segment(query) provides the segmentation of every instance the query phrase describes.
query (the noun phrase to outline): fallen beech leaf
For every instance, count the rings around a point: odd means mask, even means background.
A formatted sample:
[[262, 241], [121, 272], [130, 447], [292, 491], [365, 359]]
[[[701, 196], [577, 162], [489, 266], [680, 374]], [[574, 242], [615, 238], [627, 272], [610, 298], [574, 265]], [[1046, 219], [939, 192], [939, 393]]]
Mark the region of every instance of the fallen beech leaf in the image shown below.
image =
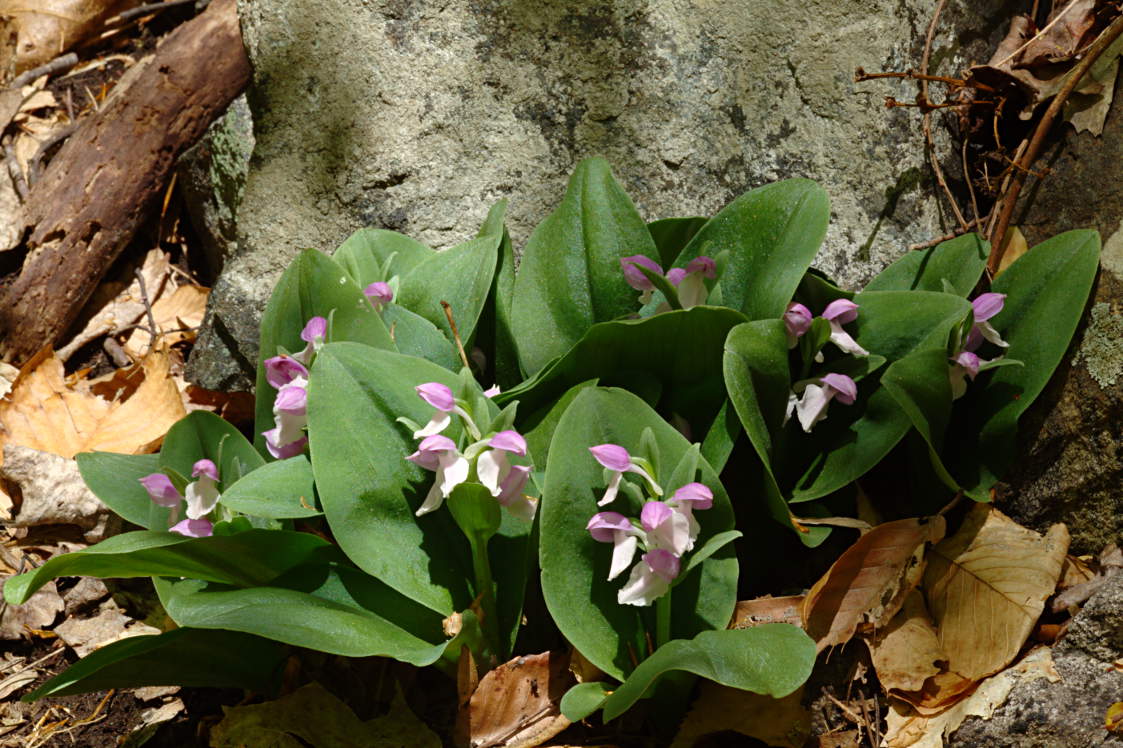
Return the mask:
[[802, 627], [801, 609], [805, 596], [800, 595], [777, 597], [763, 597], [745, 601], [738, 601], [729, 628], [733, 629], [748, 628], [768, 623], [787, 623]]
[[781, 700], [725, 686], [709, 681], [703, 681], [697, 698], [682, 724], [671, 748], [688, 748], [700, 744], [704, 737], [713, 733], [732, 731], [760, 740], [770, 746], [781, 746], [785, 748], [801, 748], [811, 733], [811, 713], [802, 706], [803, 687]]
[[[194, 285], [179, 286], [171, 295], [164, 295], [151, 306], [157, 329], [166, 333], [161, 337], [165, 345], [169, 346], [185, 340], [195, 340], [196, 331], [183, 328], [198, 328], [202, 323], [209, 291], [206, 287]], [[134, 330], [124, 344], [125, 350], [134, 356], [140, 358], [148, 348], [151, 337], [147, 331], [138, 328]]]
[[64, 603], [56, 588], [55, 582], [51, 581], [37, 592], [23, 605], [5, 605], [0, 613], [0, 640], [12, 640], [24, 638], [30, 629], [41, 629], [51, 625], [55, 619], [64, 609]]
[[527, 748], [540, 745], [565, 729], [571, 723], [560, 712], [560, 699], [575, 681], [568, 669], [568, 656], [555, 653], [543, 653], [513, 659], [488, 673], [481, 679], [469, 703], [469, 736], [471, 748], [489, 748], [496, 745], [505, 748]]
[[915, 589], [909, 593], [903, 606], [886, 627], [865, 639], [871, 654], [871, 659], [882, 687], [888, 692], [921, 690], [929, 677], [937, 675], [941, 671], [940, 662], [946, 662], [947, 657], [940, 647], [938, 634], [925, 607], [923, 595]]
[[970, 511], [958, 532], [931, 549], [923, 582], [929, 609], [938, 628], [941, 647], [948, 654], [948, 669], [969, 680], [978, 680], [1001, 670], [1017, 655], [1056, 586], [1069, 542], [1068, 530], [1062, 524], [1053, 525], [1045, 537], [1020, 526], [989, 505], [979, 504]]
[[1028, 243], [1021, 231], [1017, 226], [1009, 226], [1007, 234], [1008, 238], [1006, 251], [1004, 253], [999, 267], [993, 276], [996, 278], [1009, 267], [1012, 263], [1023, 255], [1028, 249]]
[[881, 524], [866, 533], [841, 555], [828, 571], [811, 589], [804, 601], [802, 612], [805, 631], [817, 642], [818, 651], [848, 641], [856, 632], [877, 628], [886, 624], [902, 605], [907, 594], [919, 581], [924, 562], [924, 543], [937, 542], [944, 536], [945, 522], [942, 516], [926, 519], [907, 519]]
[[0, 445], [15, 444], [71, 458], [80, 451], [101, 450], [132, 454], [146, 452], [157, 444], [169, 428], [186, 414], [176, 386], [168, 376], [169, 365], [167, 353], [155, 351], [137, 366], [143, 368], [144, 380], [130, 397], [124, 400], [107, 401], [90, 391], [90, 385], [82, 380], [69, 387], [65, 381], [62, 362], [48, 351], [29, 361], [8, 400], [0, 403], [0, 418], [7, 430], [0, 434]]
[[1058, 3], [1046, 24], [1025, 46], [1018, 56], [1017, 63], [1018, 67], [1027, 67], [1050, 64], [1071, 59], [1086, 43], [1085, 37], [1094, 25], [1096, 0], [1072, 0], [1068, 2]]
[[410, 711], [400, 693], [396, 689], [389, 713], [363, 723], [349, 707], [317, 683], [311, 683], [280, 699], [255, 705], [223, 708], [225, 715], [222, 721], [211, 730], [210, 748], [241, 748], [252, 746], [284, 748], [303, 746], [318, 748], [440, 748], [441, 740]]
[[887, 717], [887, 728], [882, 745], [888, 748], [943, 748], [943, 738], [958, 729], [965, 719], [972, 716], [988, 719], [1004, 704], [1014, 686], [1019, 680], [1045, 678], [1052, 682], [1061, 680], [1053, 664], [1051, 648], [1040, 647], [1031, 651], [1016, 665], [983, 681], [969, 697], [937, 715], [928, 717], [919, 715], [902, 702], [891, 700], [891, 707]]
[[22, 499], [18, 512], [8, 523], [13, 527], [68, 524], [76, 525], [84, 530], [87, 542], [94, 543], [106, 538], [111, 530], [120, 528], [120, 520], [86, 486], [73, 459], [8, 443], [3, 449], [3, 463], [0, 467], [0, 474], [20, 486]]

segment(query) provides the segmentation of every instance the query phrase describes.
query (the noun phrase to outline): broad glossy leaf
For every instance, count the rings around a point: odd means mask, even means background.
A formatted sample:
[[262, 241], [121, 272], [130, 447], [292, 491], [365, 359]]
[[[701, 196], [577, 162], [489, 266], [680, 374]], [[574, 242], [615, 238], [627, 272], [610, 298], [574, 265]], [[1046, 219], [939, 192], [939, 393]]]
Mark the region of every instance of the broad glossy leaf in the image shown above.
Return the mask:
[[391, 331], [397, 349], [404, 354], [426, 359], [451, 370], [456, 370], [460, 365], [452, 339], [430, 321], [393, 302], [383, 310], [383, 321]]
[[[612, 545], [594, 541], [585, 527], [590, 517], [603, 509], [638, 516], [640, 510], [622, 493], [609, 507], [597, 507], [605, 485], [603, 470], [587, 449], [592, 446], [610, 442], [638, 452], [644, 429], [650, 429], [661, 457], [657, 478], [667, 493], [679, 488], [671, 474], [691, 445], [680, 434], [633, 394], [617, 389], [588, 388], [581, 391], [559, 422], [550, 451], [541, 508], [540, 561], [544, 599], [562, 634], [593, 664], [620, 680], [632, 667], [628, 646], [635, 652], [646, 651], [645, 627], [653, 625], [653, 610], [618, 604], [616, 594], [626, 579], [607, 580]], [[737, 565], [731, 546], [725, 546], [702, 564], [700, 569], [674, 588], [672, 600], [672, 634], [682, 637], [727, 624], [735, 604]], [[733, 529], [733, 514], [728, 498], [711, 466], [699, 459], [700, 480], [714, 491], [714, 507], [694, 514], [702, 528], [695, 547], [701, 548], [713, 535]]]
[[601, 323], [592, 327], [574, 348], [531, 379], [495, 398], [501, 405], [519, 399], [521, 413], [531, 413], [550, 405], [571, 387], [594, 378], [603, 385], [622, 387], [644, 395], [651, 393], [650, 383], [656, 385], [655, 399], [662, 397], [659, 410], [678, 414], [706, 425], [721, 406], [725, 396], [720, 378], [723, 342], [729, 330], [746, 319], [737, 312], [724, 308], [699, 306], [687, 310], [671, 311], [640, 320], [625, 320]]
[[[906, 434], [911, 424], [909, 418], [886, 389], [879, 387], [879, 377], [875, 375], [858, 382], [858, 400], [853, 407], [831, 402], [826, 420], [817, 424], [811, 434], [803, 434], [794, 418], [785, 428], [774, 453], [773, 466], [782, 490], [786, 491], [790, 501], [807, 501], [828, 495], [861, 476], [879, 462]], [[964, 299], [950, 294], [920, 291], [885, 291], [859, 293], [853, 300], [860, 305], [857, 321], [847, 326], [861, 346], [893, 363], [917, 350], [946, 347], [951, 331], [970, 313], [970, 304]]]
[[[423, 360], [349, 343], [325, 345], [314, 364], [309, 387], [308, 412], [312, 465], [325, 515], [341, 548], [358, 566], [406, 596], [445, 615], [467, 607], [473, 599], [467, 581], [473, 573], [467, 541], [446, 510], [436, 511], [420, 517], [415, 516], [435, 476], [404, 459], [415, 451], [417, 442], [397, 418], [402, 415], [424, 425], [434, 411], [414, 392], [417, 385], [435, 380], [458, 391], [459, 379], [453, 372]], [[460, 433], [455, 423], [444, 433], [455, 439]]]
[[576, 344], [593, 324], [611, 320], [635, 311], [638, 293], [627, 285], [619, 261], [623, 257], [639, 254], [656, 258], [656, 248], [646, 225], [627, 196], [613, 178], [607, 162], [596, 157], [581, 162], [574, 171], [561, 204], [534, 231], [525, 248], [515, 284], [511, 310], [511, 323], [523, 370], [532, 375]]
[[276, 391], [266, 380], [262, 362], [278, 354], [281, 348], [291, 353], [302, 351], [306, 345], [299, 335], [310, 318], [321, 315], [331, 321], [329, 341], [356, 341], [381, 349], [396, 350], [387, 328], [364, 295], [359, 285], [332, 259], [315, 250], [306, 250], [296, 257], [285, 271], [274, 290], [262, 317], [256, 386], [255, 429], [254, 445], [262, 454], [266, 454], [265, 443], [261, 433], [274, 427], [272, 407]]
[[716, 472], [721, 473], [727, 462], [742, 431], [742, 426], [735, 410], [728, 399], [721, 407], [707, 431], [701, 446], [701, 455], [709, 462]]
[[885, 269], [866, 286], [865, 291], [917, 290], [942, 291], [948, 286], [961, 296], [967, 296], [974, 289], [985, 267], [991, 245], [977, 234], [971, 233], [960, 236], [928, 249], [909, 252]]
[[[390, 230], [365, 228], [355, 232], [337, 248], [333, 255], [335, 261], [361, 289], [376, 281], [386, 281], [394, 275], [403, 275], [434, 255], [434, 251], [427, 246], [405, 235]], [[389, 277], [383, 277], [383, 269], [389, 260]]]
[[949, 363], [946, 348], [940, 348], [917, 351], [889, 366], [881, 377], [882, 386], [892, 395], [918, 432], [928, 445], [933, 468], [940, 479], [952, 490], [957, 490], [958, 486], [943, 464], [939, 452], [943, 445], [952, 406], [952, 395], [949, 377]]
[[604, 719], [608, 722], [628, 710], [663, 675], [672, 671], [685, 671], [731, 687], [780, 698], [794, 691], [809, 678], [816, 654], [814, 642], [798, 627], [788, 624], [775, 623], [742, 629], [704, 631], [690, 640], [677, 640], [669, 642], [640, 664], [604, 703]]
[[264, 460], [237, 428], [213, 413], [206, 411], [194, 411], [174, 425], [165, 436], [159, 459], [161, 469], [170, 468], [189, 480], [194, 463], [201, 459], [208, 459], [214, 462], [219, 472], [220, 488], [224, 490], [245, 475], [265, 464]]
[[1095, 231], [1069, 231], [1033, 247], [1001, 274], [992, 287], [993, 291], [1007, 294], [1003, 310], [990, 321], [1008, 343], [1006, 357], [1024, 362], [1024, 366], [1005, 366], [977, 379], [959, 402], [963, 420], [954, 425], [955, 473], [972, 498], [985, 501], [989, 490], [1013, 462], [1018, 419], [1039, 395], [1063, 357], [1082, 314], [1098, 267], [1100, 239]]
[[298, 455], [291, 458], [269, 463], [240, 479], [221, 494], [221, 503], [228, 508], [251, 516], [278, 519], [309, 517], [322, 513], [315, 507], [315, 495], [312, 469], [307, 455]]
[[278, 683], [287, 648], [259, 637], [231, 631], [216, 631], [182, 628], [157, 635], [132, 637], [117, 641], [98, 649], [22, 698], [28, 702], [49, 696], [60, 696], [112, 689], [162, 685], [201, 687], [241, 688], [271, 694]]
[[719, 282], [723, 305], [742, 312], [749, 320], [775, 318], [781, 316], [825, 237], [829, 213], [829, 200], [824, 190], [811, 180], [791, 179], [764, 186], [743, 194], [721, 210], [701, 228], [675, 261], [675, 266], [684, 267], [692, 259], [701, 255], [713, 257], [724, 251], [731, 252]]
[[33, 571], [8, 578], [4, 586], [4, 597], [10, 604], [21, 604], [46, 582], [62, 576], [91, 576], [101, 578], [131, 578], [149, 576], [185, 577], [242, 586], [251, 586], [265, 583], [297, 565], [314, 560], [326, 560], [334, 557], [335, 549], [327, 542], [311, 534], [274, 530], [251, 530], [233, 535], [191, 538], [168, 532], [137, 531], [115, 536], [86, 549], [54, 557]]
[[441, 330], [450, 341], [454, 338], [441, 302], [447, 302], [450, 306], [461, 339], [467, 347], [471, 340], [489, 292], [496, 266], [498, 248], [502, 238], [502, 234], [488, 234], [468, 241], [434, 255], [414, 267], [401, 278], [397, 303], [427, 320]]
[[129, 522], [150, 529], [167, 529], [167, 509], [154, 503], [143, 486], [139, 483], [139, 479], [159, 471], [159, 454], [131, 455], [103, 452], [79, 453], [76, 458], [80, 473], [88, 488], [105, 504], [117, 514]]
[[562, 698], [559, 707], [563, 715], [572, 722], [578, 722], [585, 719], [601, 707], [612, 691], [609, 683], [599, 682], [580, 683], [570, 688]]
[[793, 300], [804, 304], [815, 315], [819, 314], [827, 307], [829, 303], [838, 299], [853, 299], [854, 293], [838, 287], [834, 282], [814, 268], [810, 268], [801, 279]]
[[683, 217], [662, 219], [648, 223], [647, 227], [657, 249], [657, 255], [651, 258], [658, 261], [661, 266], [669, 268], [696, 233], [706, 224], [709, 219], [702, 217]]
[[492, 207], [477, 236], [499, 233], [502, 237], [498, 251], [498, 262], [488, 301], [478, 327], [476, 346], [481, 346], [488, 358], [489, 370], [494, 373], [494, 383], [509, 388], [522, 380], [518, 359], [517, 347], [512, 329], [511, 312], [516, 274], [515, 270], [516, 262], [512, 243], [504, 223], [507, 206], [507, 200], [501, 200]]
[[169, 615], [181, 626], [239, 631], [290, 644], [349, 657], [387, 656], [420, 666], [431, 664], [442, 655], [446, 640], [441, 628], [442, 616], [410, 600], [365, 573], [342, 565], [304, 565], [270, 584], [241, 590], [191, 581], [174, 583], [161, 589], [161, 599]]
[[528, 419], [520, 419], [520, 423], [525, 424], [524, 428], [528, 427], [524, 435], [528, 445], [529, 452], [533, 458], [534, 464], [541, 469], [547, 464], [549, 447], [558, 423], [567, 408], [583, 389], [597, 385], [597, 380], [593, 379], [575, 385], [568, 390], [542, 413], [533, 414]]

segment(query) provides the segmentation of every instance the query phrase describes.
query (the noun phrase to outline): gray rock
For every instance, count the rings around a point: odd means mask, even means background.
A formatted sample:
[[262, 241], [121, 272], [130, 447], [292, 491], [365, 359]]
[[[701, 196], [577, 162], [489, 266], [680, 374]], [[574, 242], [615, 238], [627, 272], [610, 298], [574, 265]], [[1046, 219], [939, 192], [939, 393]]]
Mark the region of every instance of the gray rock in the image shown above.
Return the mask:
[[[561, 198], [571, 168], [584, 156], [605, 156], [645, 217], [710, 214], [749, 188], [792, 176], [819, 180], [833, 197], [833, 218], [819, 266], [852, 287], [859, 285], [914, 243], [946, 232], [928, 175], [916, 110], [884, 109], [883, 96], [912, 99], [916, 84], [893, 81], [853, 83], [855, 68], [901, 70], [917, 66], [932, 6], [922, 0], [846, 2], [831, 0], [756, 0], [738, 4], [657, 0], [522, 3], [516, 0], [280, 0], [240, 3], [244, 37], [255, 71], [249, 98], [258, 139], [238, 220], [239, 251], [213, 292], [211, 321], [241, 347], [234, 356], [254, 362], [257, 316], [278, 273], [300, 248], [334, 249], [351, 231], [367, 225], [399, 230], [436, 247], [448, 247], [472, 235], [494, 201], [510, 197], [509, 224], [516, 247]], [[933, 56], [933, 71], [954, 72], [983, 54], [994, 23], [962, 2], [952, 2]], [[207, 371], [205, 384], [250, 385], [245, 374], [215, 347], [200, 346], [195, 373]]]
[[1064, 139], [1041, 161], [1051, 169], [1044, 180], [1027, 184], [1028, 201], [1015, 215], [1031, 246], [1058, 233], [1075, 228], [1096, 228], [1104, 239], [1101, 269], [1083, 322], [1068, 354], [1041, 397], [1021, 420], [1019, 455], [1007, 484], [999, 486], [998, 505], [1015, 520], [1040, 531], [1059, 520], [1070, 527], [1073, 554], [1096, 553], [1123, 535], [1123, 362], [1123, 182], [1118, 178], [1123, 157], [1123, 86], [1119, 86], [1101, 138], [1085, 133], [1077, 135], [1066, 125]]
[[1123, 738], [1103, 730], [1106, 709], [1123, 695], [1123, 675], [1111, 665], [1123, 655], [1123, 575], [1116, 574], [1085, 606], [1072, 622], [1065, 636], [1053, 649], [1054, 662], [1061, 681], [1055, 684], [1041, 679], [1019, 681], [1002, 707], [989, 719], [970, 718], [946, 741], [949, 748], [983, 746], [998, 748], [1059, 748], [1101, 745], [1123, 745]]

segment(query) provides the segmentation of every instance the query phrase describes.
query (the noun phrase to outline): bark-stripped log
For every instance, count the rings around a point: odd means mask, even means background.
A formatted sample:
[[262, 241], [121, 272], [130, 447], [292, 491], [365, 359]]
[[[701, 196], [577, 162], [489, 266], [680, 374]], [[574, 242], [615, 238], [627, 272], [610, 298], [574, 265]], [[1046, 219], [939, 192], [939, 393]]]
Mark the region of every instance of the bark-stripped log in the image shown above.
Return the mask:
[[25, 210], [25, 224], [32, 229], [26, 243], [29, 251], [20, 274], [0, 292], [0, 355], [7, 360], [23, 361], [44, 345], [55, 342], [65, 332], [103, 276], [161, 196], [178, 155], [200, 137], [208, 127], [244, 89], [250, 78], [250, 66], [242, 42], [234, 0], [214, 0], [206, 11], [173, 31], [141, 69], [129, 72], [100, 111], [87, 117], [51, 162], [41, 179], [33, 186]]

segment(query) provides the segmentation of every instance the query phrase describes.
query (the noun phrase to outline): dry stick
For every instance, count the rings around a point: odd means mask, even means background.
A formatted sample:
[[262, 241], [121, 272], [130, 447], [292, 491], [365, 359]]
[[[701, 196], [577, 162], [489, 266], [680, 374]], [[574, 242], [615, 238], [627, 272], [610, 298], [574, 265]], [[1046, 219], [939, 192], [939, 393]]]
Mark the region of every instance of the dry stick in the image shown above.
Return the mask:
[[[985, 234], [988, 237], [992, 235], [999, 215], [1001, 212], [1000, 207], [1004, 202], [1001, 196], [1006, 194], [1012, 179], [1014, 170], [1009, 168], [999, 175], [1001, 182], [998, 192], [999, 198], [993, 206], [988, 219]], [[1017, 162], [1025, 151], [1028, 145], [1028, 141], [1023, 140], [1019, 145], [1014, 154], [1013, 162]]]
[[78, 54], [71, 52], [54, 59], [44, 64], [24, 72], [17, 76], [8, 84], [7, 88], [16, 90], [44, 75], [52, 75], [63, 70], [67, 70], [78, 63]]
[[37, 180], [40, 174], [42, 160], [49, 149], [71, 135], [78, 127], [77, 123], [72, 122], [71, 124], [56, 131], [40, 143], [34, 155], [28, 162], [28, 179], [30, 184], [34, 184]]
[[980, 222], [978, 219], [972, 219], [967, 222], [966, 228], [962, 229], [957, 229], [942, 236], [923, 242], [909, 245], [908, 249], [911, 251], [924, 250], [938, 245], [946, 241], [949, 241], [964, 234], [968, 231], [978, 226]]
[[[922, 117], [922, 127], [924, 134], [930, 162], [938, 183], [943, 190], [953, 212], [963, 231], [968, 231], [968, 225], [947, 183], [936, 154], [936, 149], [931, 129], [931, 110], [926, 110]], [[928, 74], [928, 67], [933, 40], [941, 12], [946, 4], [946, 0], [939, 0], [933, 14], [927, 33], [921, 64], [921, 75], [920, 79], [921, 97], [925, 102], [929, 101]]]
[[196, 0], [168, 0], [165, 2], [159, 2], [142, 5], [125, 11], [116, 16], [110, 18], [105, 21], [106, 26], [112, 25], [126, 21], [136, 17], [151, 14], [172, 8], [194, 3]]
[[3, 145], [3, 153], [6, 166], [18, 197], [21, 203], [26, 202], [29, 192], [28, 184], [20, 166], [10, 139], [10, 138], [4, 140]]
[[460, 338], [456, 324], [454, 320], [451, 306], [447, 301], [441, 300], [440, 302], [450, 326], [459, 355], [465, 367], [470, 369], [470, 365]]
[[1123, 34], [1123, 15], [1119, 15], [1089, 48], [1084, 57], [1074, 68], [1069, 78], [1053, 100], [1040, 121], [1022, 157], [1015, 162], [1015, 169], [1009, 191], [1003, 198], [1003, 208], [991, 238], [992, 250], [987, 269], [993, 274], [999, 267], [1007, 246], [1007, 232], [1017, 201], [1018, 196], [1025, 180], [1025, 173], [1036, 160], [1043, 146], [1047, 134], [1070, 95], [1105, 50]]
[[978, 224], [980, 215], [976, 195], [969, 169], [967, 157], [967, 149], [968, 141], [965, 136], [961, 142], [961, 160], [964, 178], [968, 188], [974, 218], [972, 223]]
[[149, 331], [150, 339], [146, 353], [150, 353], [156, 341], [157, 329], [150, 301], [146, 289], [146, 284], [141, 269], [138, 268], [133, 272], [138, 282], [139, 288], [149, 325]]

